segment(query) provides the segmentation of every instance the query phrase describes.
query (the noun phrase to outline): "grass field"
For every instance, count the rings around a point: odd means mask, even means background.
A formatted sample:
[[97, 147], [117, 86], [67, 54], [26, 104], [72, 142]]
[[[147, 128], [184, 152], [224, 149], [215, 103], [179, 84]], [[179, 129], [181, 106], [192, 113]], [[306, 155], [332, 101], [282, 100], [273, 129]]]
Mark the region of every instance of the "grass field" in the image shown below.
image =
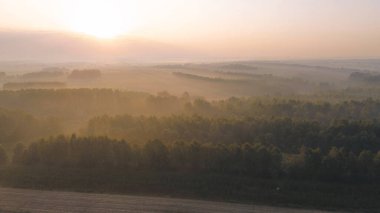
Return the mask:
[[164, 212], [188, 213], [195, 212], [200, 213], [205, 212], [209, 213], [238, 212], [244, 213], [268, 212], [300, 213], [323, 212], [317, 211], [297, 209], [241, 204], [192, 200], [161, 197], [129, 196], [125, 195], [93, 194], [69, 192], [43, 191], [7, 188], [0, 188], [0, 212], [47, 212], [51, 213], [56, 212], [93, 212], [91, 213], [104, 212]]

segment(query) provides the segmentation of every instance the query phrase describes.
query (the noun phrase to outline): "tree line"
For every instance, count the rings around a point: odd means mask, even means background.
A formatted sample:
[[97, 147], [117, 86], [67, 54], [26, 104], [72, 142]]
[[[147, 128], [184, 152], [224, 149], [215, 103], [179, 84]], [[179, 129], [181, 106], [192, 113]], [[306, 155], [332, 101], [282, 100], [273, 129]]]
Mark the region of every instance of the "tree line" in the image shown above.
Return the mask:
[[303, 147], [295, 154], [281, 152], [277, 147], [263, 144], [233, 144], [225, 145], [203, 144], [195, 142], [188, 143], [180, 142], [168, 145], [158, 140], [149, 141], [142, 146], [134, 146], [122, 140], [116, 140], [105, 137], [78, 137], [73, 135], [69, 137], [61, 136], [42, 140], [33, 143], [26, 147], [20, 144], [14, 150], [12, 159], [7, 158], [6, 153], [0, 148], [0, 162], [3, 166], [9, 160], [10, 165], [19, 166], [44, 168], [83, 169], [91, 169], [100, 170], [115, 169], [122, 172], [147, 171], [155, 173], [166, 172], [177, 172], [181, 174], [219, 174], [235, 176], [243, 176], [259, 178], [284, 178], [329, 181], [347, 181], [351, 182], [374, 181], [380, 179], [380, 152], [375, 152], [364, 150], [357, 154], [342, 148], [333, 147], [325, 154], [318, 149]]
[[336, 119], [345, 119], [364, 120], [376, 118], [380, 118], [380, 100], [367, 98], [364, 94], [375, 97], [379, 94], [378, 90], [353, 89], [344, 90], [339, 93], [332, 91], [324, 93], [306, 96], [291, 96], [245, 97], [216, 100], [208, 100], [204, 98], [191, 96], [187, 93], [178, 96], [163, 92], [153, 95], [146, 93], [134, 92], [106, 89], [61, 89], [57, 90], [49, 89], [34, 89], [13, 91], [5, 90], [0, 91], [0, 107], [27, 112], [35, 116], [49, 116], [71, 121], [85, 120], [99, 115], [116, 115], [120, 114], [143, 115], [165, 116], [173, 114], [185, 114], [189, 115], [196, 114], [203, 116], [216, 117], [254, 117], [258, 118], [285, 117], [301, 120], [313, 120], [328, 123]]
[[44, 137], [61, 133], [61, 126], [57, 120], [53, 118], [37, 118], [27, 113], [17, 110], [9, 110], [0, 108], [0, 144], [6, 148], [11, 147], [18, 143], [25, 143], [34, 141]]
[[84, 131], [84, 135], [99, 136], [107, 136], [119, 139], [124, 139], [134, 144], [140, 144], [153, 139], [157, 139], [171, 143], [178, 141], [196, 141], [200, 143], [225, 144], [261, 143], [274, 146], [287, 153], [295, 153], [303, 146], [311, 148], [319, 148], [323, 153], [327, 153], [332, 147], [344, 148], [357, 154], [364, 150], [369, 150], [376, 152], [380, 150], [380, 122], [376, 120], [362, 121], [337, 120], [328, 125], [323, 124], [315, 121], [300, 121], [289, 118], [258, 119], [250, 117], [244, 118], [224, 118], [204, 117], [197, 115], [190, 116], [182, 115], [176, 115], [165, 117], [143, 116], [134, 116], [124, 115], [122, 116], [103, 116], [91, 119]]

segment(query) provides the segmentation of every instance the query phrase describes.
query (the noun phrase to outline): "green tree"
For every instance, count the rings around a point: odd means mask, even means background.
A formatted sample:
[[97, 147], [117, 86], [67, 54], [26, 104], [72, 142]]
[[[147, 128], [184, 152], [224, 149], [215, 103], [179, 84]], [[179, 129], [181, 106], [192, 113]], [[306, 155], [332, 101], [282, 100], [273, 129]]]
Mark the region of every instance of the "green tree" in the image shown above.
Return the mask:
[[13, 150], [13, 154], [12, 163], [17, 164], [22, 164], [23, 162], [25, 148], [23, 144], [19, 143], [18, 143]]
[[7, 164], [8, 162], [8, 157], [6, 152], [4, 148], [0, 145], [0, 166], [3, 166]]
[[153, 169], [163, 169], [167, 168], [168, 164], [168, 151], [167, 147], [160, 141], [158, 140], [154, 140], [146, 143], [144, 147], [144, 154], [147, 166]]

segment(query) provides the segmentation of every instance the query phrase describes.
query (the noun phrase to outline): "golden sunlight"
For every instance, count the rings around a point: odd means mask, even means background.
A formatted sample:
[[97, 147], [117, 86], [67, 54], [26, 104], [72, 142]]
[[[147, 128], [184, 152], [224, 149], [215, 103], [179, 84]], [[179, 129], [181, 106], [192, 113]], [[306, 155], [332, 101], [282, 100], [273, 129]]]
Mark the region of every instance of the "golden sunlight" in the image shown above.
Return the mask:
[[70, 10], [70, 14], [66, 14], [64, 18], [68, 29], [75, 32], [81, 33], [103, 39], [112, 39], [118, 36], [126, 34], [131, 30], [135, 23], [135, 18], [128, 8], [132, 5], [125, 5], [111, 4], [106, 1], [78, 1], [75, 6], [75, 10]]

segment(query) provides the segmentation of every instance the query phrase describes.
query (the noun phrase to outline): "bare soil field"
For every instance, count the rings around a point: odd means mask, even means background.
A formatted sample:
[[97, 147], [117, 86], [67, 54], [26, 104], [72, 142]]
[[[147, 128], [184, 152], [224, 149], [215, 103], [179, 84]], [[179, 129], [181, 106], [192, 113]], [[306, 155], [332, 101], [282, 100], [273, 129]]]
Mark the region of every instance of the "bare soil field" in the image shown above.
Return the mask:
[[216, 202], [181, 199], [138, 196], [96, 194], [69, 192], [44, 191], [6, 188], [0, 188], [0, 212], [61, 212], [73, 212], [71, 213], [82, 212], [100, 213], [109, 212], [154, 212], [177, 213], [189, 213], [193, 212], [202, 213], [209, 213], [216, 212], [220, 213], [227, 212], [255, 213], [264, 212], [305, 213], [318, 212], [323, 212], [319, 211], [296, 209], [253, 205]]

